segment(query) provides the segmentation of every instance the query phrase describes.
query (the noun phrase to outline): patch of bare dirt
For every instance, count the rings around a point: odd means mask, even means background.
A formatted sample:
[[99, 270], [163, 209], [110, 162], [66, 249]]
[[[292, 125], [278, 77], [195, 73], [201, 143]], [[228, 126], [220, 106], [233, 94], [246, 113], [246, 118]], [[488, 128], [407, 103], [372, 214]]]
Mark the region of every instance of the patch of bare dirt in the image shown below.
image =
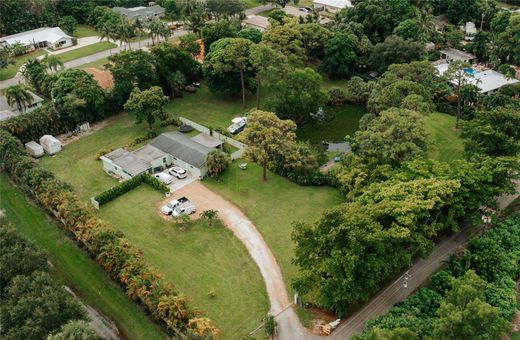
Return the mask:
[[106, 90], [110, 90], [114, 88], [114, 80], [112, 75], [110, 71], [97, 69], [98, 68], [84, 68], [84, 71], [92, 75], [97, 82], [99, 86]]

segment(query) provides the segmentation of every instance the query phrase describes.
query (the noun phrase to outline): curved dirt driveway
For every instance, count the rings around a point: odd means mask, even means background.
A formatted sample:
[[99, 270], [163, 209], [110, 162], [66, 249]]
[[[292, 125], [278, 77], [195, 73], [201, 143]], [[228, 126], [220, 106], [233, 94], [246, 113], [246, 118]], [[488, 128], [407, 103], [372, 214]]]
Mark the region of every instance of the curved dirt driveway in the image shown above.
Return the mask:
[[[187, 196], [197, 207], [196, 218], [203, 211], [209, 209], [218, 210], [220, 218], [223, 222], [245, 246], [251, 257], [259, 268], [265, 283], [271, 307], [270, 312], [275, 315], [278, 325], [278, 339], [301, 339], [322, 338], [309, 333], [302, 327], [287, 295], [280, 268], [273, 254], [254, 224], [235, 206], [197, 181], [195, 181], [173, 192], [173, 198]], [[171, 200], [171, 197], [164, 201]]]

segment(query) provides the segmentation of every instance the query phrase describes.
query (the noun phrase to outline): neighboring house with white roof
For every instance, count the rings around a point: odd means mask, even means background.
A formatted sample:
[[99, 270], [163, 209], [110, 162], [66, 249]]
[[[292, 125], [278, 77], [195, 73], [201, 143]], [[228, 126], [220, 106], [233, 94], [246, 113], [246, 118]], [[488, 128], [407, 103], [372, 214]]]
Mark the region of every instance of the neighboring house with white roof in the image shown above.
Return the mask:
[[[480, 72], [476, 72], [472, 69], [465, 69], [464, 71], [467, 75], [465, 78], [467, 84], [472, 84], [478, 87], [480, 93], [487, 94], [491, 93], [506, 85], [518, 83], [519, 81], [513, 78], [509, 78], [498, 72], [493, 70], [487, 70]], [[449, 65], [446, 63], [441, 63], [434, 66], [441, 77], [447, 70]], [[471, 73], [474, 76], [470, 76]]]
[[471, 22], [467, 22], [465, 25], [460, 27], [460, 28], [465, 34], [465, 40], [471, 41], [474, 40], [475, 37], [477, 33], [477, 29], [476, 28], [475, 23]]
[[[6, 96], [0, 96], [0, 121], [6, 120], [12, 117], [22, 114], [18, 109], [18, 107], [14, 104], [9, 106], [8, 101]], [[28, 91], [33, 98], [32, 102], [26, 107], [25, 112], [30, 112], [37, 108], [37, 107], [41, 105], [44, 100], [32, 92]]]
[[314, 0], [313, 3], [313, 7], [318, 10], [323, 11], [331, 12], [334, 13], [339, 11], [342, 9], [349, 7], [353, 7], [351, 0]]
[[149, 20], [155, 18], [163, 18], [165, 15], [165, 9], [158, 5], [154, 5], [146, 7], [144, 6], [130, 8], [118, 7], [113, 7], [112, 10], [120, 14], [131, 21], [138, 19], [141, 21]]
[[11, 46], [17, 43], [19, 43], [27, 47], [29, 51], [42, 47], [47, 48], [56, 49], [68, 47], [73, 45], [73, 38], [65, 33], [58, 27], [44, 27], [42, 28], [36, 29], [16, 34], [3, 37], [0, 38], [0, 45]]
[[266, 30], [270, 23], [267, 17], [256, 15], [251, 15], [242, 21], [242, 23], [245, 27], [254, 28], [255, 28], [263, 32], [264, 31]]

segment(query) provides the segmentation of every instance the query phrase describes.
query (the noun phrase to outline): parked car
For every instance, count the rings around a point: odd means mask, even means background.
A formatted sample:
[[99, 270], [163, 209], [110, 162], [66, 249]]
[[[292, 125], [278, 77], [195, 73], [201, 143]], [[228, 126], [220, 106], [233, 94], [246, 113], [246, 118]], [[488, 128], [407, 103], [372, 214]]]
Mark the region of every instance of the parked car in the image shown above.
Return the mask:
[[160, 172], [162, 173], [157, 173], [153, 175], [154, 177], [163, 183], [167, 185], [171, 184], [173, 182], [174, 178], [174, 177], [166, 173], [164, 173]]
[[299, 10], [305, 13], [311, 13], [312, 11], [312, 9], [308, 7], [300, 7]]
[[247, 117], [240, 117], [232, 119], [232, 123], [227, 129], [227, 131], [233, 134], [239, 133], [241, 131], [246, 127], [247, 123]]
[[187, 177], [187, 171], [179, 167], [175, 166], [173, 167], [171, 167], [168, 171], [169, 174], [179, 179], [183, 179]]
[[161, 207], [161, 212], [166, 215], [168, 215], [172, 214], [173, 210], [177, 207], [186, 202], [188, 202], [188, 199], [185, 197], [180, 197], [182, 198], [172, 200], [165, 205]]
[[177, 217], [181, 215], [190, 215], [196, 212], [196, 207], [192, 202], [188, 201], [185, 202], [179, 205], [172, 211], [172, 215], [173, 217]]

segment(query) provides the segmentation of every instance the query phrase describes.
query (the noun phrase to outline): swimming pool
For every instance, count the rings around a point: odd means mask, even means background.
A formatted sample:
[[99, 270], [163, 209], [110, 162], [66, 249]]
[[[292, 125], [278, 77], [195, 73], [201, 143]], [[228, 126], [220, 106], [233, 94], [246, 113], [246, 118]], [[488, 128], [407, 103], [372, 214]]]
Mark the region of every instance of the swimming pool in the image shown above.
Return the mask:
[[464, 68], [464, 71], [469, 74], [474, 75], [477, 73], [474, 69], [470, 68]]

